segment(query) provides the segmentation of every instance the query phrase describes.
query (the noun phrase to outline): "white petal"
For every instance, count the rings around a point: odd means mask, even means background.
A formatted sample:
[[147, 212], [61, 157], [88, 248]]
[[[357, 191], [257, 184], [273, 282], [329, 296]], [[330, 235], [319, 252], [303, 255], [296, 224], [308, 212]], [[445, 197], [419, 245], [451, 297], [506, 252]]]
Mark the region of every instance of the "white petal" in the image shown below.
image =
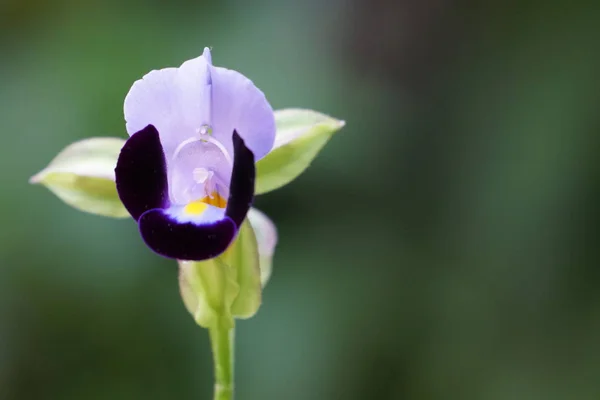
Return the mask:
[[210, 224], [225, 218], [225, 209], [206, 204], [206, 210], [198, 214], [191, 214], [187, 212], [183, 206], [172, 206], [164, 212], [178, 223], [184, 224], [187, 223], [192, 223], [196, 225], [201, 225]]

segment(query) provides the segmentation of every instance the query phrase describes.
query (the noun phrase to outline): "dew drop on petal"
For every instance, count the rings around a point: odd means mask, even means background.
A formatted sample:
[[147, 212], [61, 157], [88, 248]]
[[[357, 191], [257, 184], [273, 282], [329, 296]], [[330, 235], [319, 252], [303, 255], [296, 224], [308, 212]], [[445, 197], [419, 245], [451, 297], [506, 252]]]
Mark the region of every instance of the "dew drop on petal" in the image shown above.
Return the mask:
[[212, 128], [210, 125], [206, 124], [202, 125], [197, 131], [200, 135], [200, 136], [204, 136], [206, 135], [211, 136], [213, 132]]

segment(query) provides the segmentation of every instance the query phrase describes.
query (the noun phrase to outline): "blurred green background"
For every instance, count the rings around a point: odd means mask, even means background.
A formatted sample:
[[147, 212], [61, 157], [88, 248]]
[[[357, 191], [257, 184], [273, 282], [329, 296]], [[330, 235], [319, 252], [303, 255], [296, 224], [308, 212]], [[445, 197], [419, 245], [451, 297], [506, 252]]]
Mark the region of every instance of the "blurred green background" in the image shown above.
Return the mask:
[[290, 186], [258, 198], [255, 204], [277, 223], [280, 235], [272, 278], [265, 291], [263, 305], [255, 318], [238, 323], [236, 381], [239, 400], [420, 399], [600, 399], [600, 121], [600, 6], [594, 1], [461, 2], [446, 0], [303, 0], [144, 1], [4, 0], [0, 1], [0, 205], [0, 400], [58, 399], [211, 399], [212, 365], [207, 333], [193, 324], [178, 295], [176, 263], [155, 256], [143, 245], [133, 221], [104, 219], [72, 210], [43, 188], [29, 185], [28, 180], [70, 142], [92, 136], [126, 136], [121, 106], [131, 83], [152, 69], [177, 65], [212, 46], [214, 64], [242, 71], [264, 91], [275, 109], [294, 106], [315, 109], [348, 121], [307, 171]]

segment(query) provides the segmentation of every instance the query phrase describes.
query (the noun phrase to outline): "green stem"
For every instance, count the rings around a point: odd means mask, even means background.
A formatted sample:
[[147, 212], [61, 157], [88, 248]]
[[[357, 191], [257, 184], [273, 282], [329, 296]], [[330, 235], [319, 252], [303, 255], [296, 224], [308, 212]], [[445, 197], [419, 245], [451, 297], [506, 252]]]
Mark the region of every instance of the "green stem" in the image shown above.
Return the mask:
[[235, 327], [228, 328], [222, 324], [217, 324], [217, 326], [209, 329], [210, 338], [214, 361], [215, 371], [215, 389], [214, 400], [233, 400], [234, 384], [234, 339]]

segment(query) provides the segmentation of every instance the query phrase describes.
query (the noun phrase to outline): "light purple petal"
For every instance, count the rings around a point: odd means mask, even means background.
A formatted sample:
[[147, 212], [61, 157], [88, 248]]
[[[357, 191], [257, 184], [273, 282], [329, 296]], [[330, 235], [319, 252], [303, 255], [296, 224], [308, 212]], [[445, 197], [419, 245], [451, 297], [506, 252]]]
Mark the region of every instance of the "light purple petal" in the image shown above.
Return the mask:
[[247, 78], [235, 71], [212, 66], [210, 50], [206, 48], [202, 56], [186, 62], [178, 68], [169, 68], [153, 71], [134, 83], [125, 100], [124, 109], [127, 131], [131, 135], [152, 123], [158, 131], [165, 156], [169, 187], [169, 196], [173, 204], [185, 204], [212, 190], [207, 191], [197, 173], [204, 174], [205, 169], [216, 178], [209, 182], [212, 186], [219, 185], [224, 189], [217, 190], [223, 197], [227, 195], [234, 153], [232, 139], [233, 132], [237, 131], [253, 154], [256, 161], [271, 151], [275, 138], [275, 123], [273, 111], [262, 92]]
[[152, 71], [134, 83], [125, 100], [124, 109], [127, 131], [131, 135], [150, 124], [154, 125], [159, 132], [161, 141], [167, 157], [167, 162], [179, 144], [189, 138], [197, 135], [197, 131], [202, 125], [210, 123], [210, 79], [207, 60], [204, 55], [186, 62], [179, 68], [169, 68]]
[[211, 123], [214, 133], [214, 137], [231, 150], [231, 134], [235, 128], [258, 160], [263, 157], [272, 149], [275, 138], [275, 123], [273, 111], [264, 94], [247, 78], [238, 72], [224, 68], [209, 66], [212, 85], [212, 118]]

